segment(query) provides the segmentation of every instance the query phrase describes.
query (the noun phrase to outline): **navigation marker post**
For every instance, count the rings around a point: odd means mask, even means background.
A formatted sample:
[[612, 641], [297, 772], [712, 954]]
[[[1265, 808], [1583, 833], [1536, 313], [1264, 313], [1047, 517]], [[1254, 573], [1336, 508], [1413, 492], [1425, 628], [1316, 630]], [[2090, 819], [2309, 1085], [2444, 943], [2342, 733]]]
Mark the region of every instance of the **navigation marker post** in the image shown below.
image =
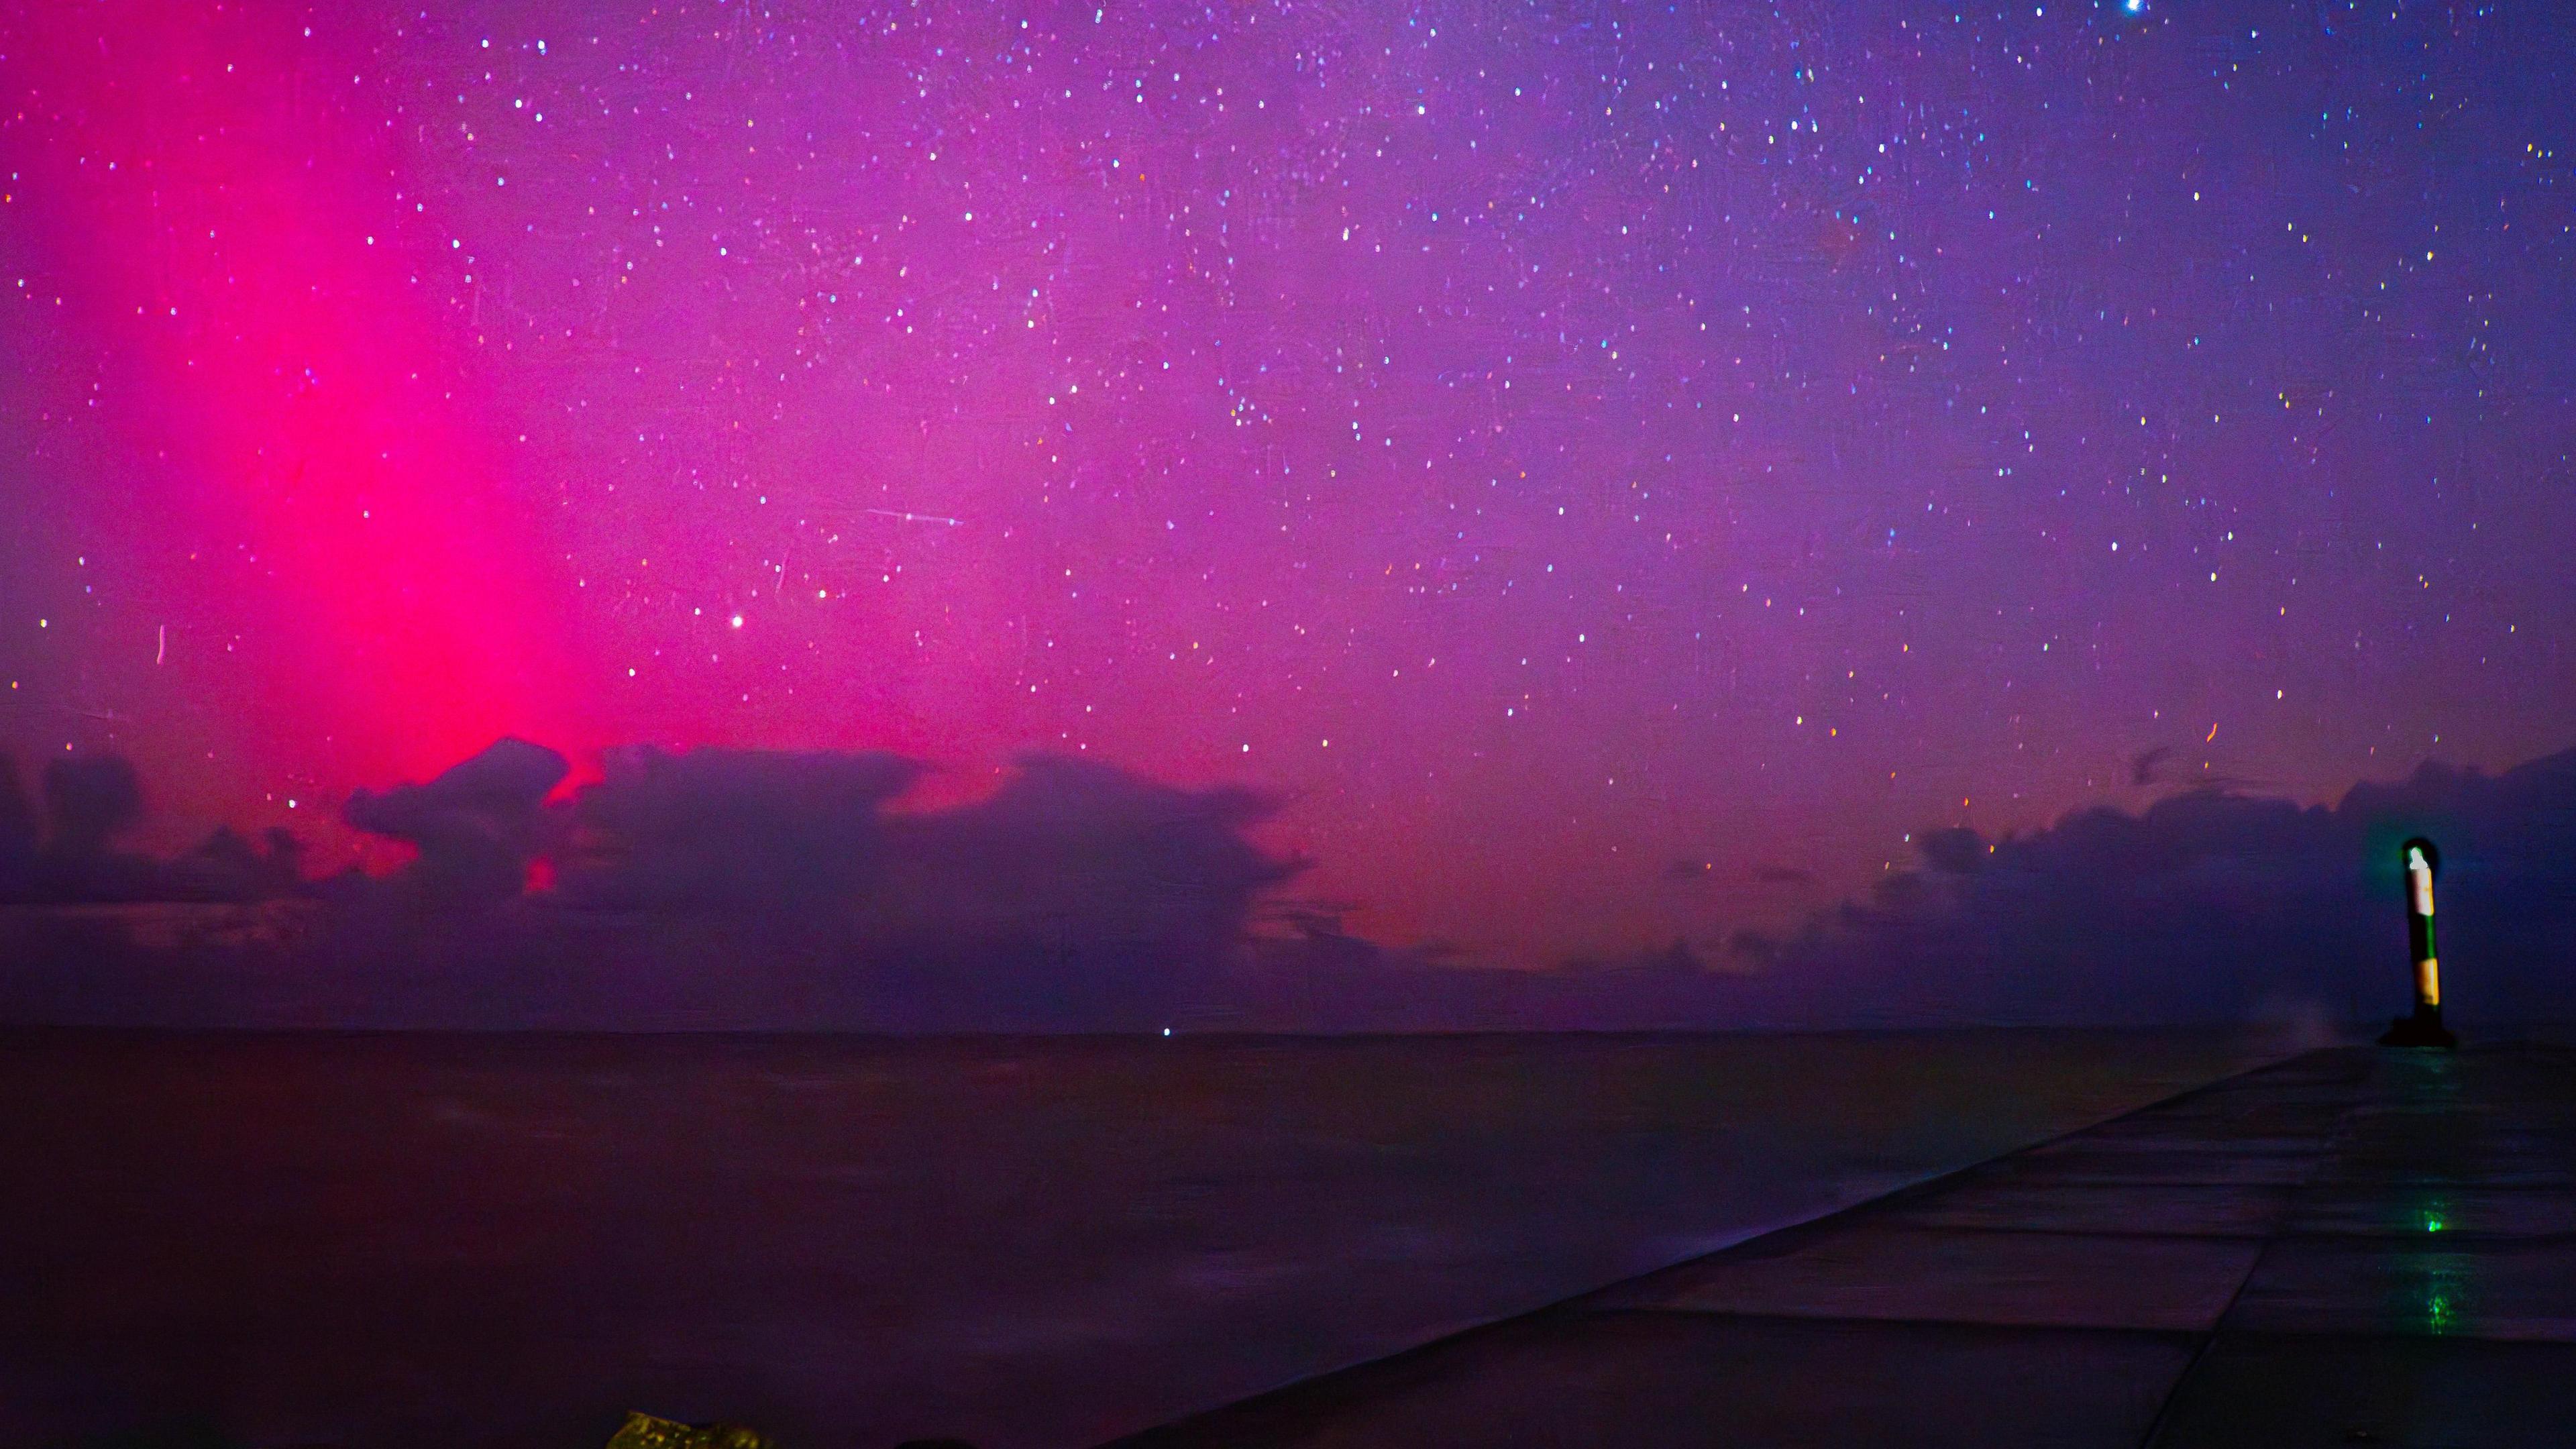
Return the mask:
[[2456, 1037], [2443, 1026], [2440, 999], [2439, 971], [2434, 932], [2434, 882], [2439, 862], [2439, 852], [2428, 838], [2414, 837], [2399, 847], [2407, 884], [2408, 935], [2414, 970], [2415, 1004], [2411, 1016], [2398, 1018], [2379, 1042], [2385, 1046], [2450, 1048], [2456, 1046]]

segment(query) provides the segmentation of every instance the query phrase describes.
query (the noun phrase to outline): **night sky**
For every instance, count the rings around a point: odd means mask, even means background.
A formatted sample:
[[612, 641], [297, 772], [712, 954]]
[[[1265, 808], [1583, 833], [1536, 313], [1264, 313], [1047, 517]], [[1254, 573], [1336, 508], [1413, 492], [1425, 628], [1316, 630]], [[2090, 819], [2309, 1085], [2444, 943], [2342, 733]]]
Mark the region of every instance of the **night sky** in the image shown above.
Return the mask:
[[351, 789], [424, 777], [508, 732], [588, 761], [618, 742], [895, 749], [950, 767], [932, 790], [967, 795], [1021, 750], [1076, 752], [1178, 782], [1252, 784], [1285, 801], [1267, 838], [1315, 859], [1301, 891], [1356, 906], [1355, 928], [1507, 964], [1711, 937], [1865, 888], [1928, 827], [2020, 828], [2209, 781], [2315, 801], [2435, 757], [2495, 769], [2570, 744], [2576, 526], [2576, 27], [2552, 4], [1536, 5], [1425, 3], [431, 4], [26, 0], [0, 16], [0, 738], [25, 768], [69, 748], [131, 754], [174, 843], [218, 822], [294, 824], [346, 859], [334, 816]]

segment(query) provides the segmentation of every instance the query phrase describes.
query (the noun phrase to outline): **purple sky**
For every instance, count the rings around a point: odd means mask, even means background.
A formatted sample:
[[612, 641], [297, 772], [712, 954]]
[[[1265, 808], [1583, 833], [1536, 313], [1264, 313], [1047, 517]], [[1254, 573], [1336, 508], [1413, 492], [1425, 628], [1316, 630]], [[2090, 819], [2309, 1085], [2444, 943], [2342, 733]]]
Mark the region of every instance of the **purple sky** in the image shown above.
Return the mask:
[[2569, 744], [2576, 523], [2576, 29], [2548, 5], [1509, 6], [1445, 4], [196, 4], [15, 6], [0, 42], [0, 742], [25, 764], [74, 746], [132, 753], [174, 838], [222, 820], [324, 827], [350, 788], [421, 777], [509, 730], [586, 758], [615, 742], [900, 749], [949, 766], [959, 792], [1026, 747], [1080, 752], [1183, 783], [1248, 782], [1287, 799], [1270, 838], [1316, 859], [1300, 889], [1356, 905], [1355, 927], [1506, 963], [1716, 936], [1865, 887], [1928, 825], [2009, 829], [2218, 777], [2309, 800], [2440, 757], [2495, 768]]

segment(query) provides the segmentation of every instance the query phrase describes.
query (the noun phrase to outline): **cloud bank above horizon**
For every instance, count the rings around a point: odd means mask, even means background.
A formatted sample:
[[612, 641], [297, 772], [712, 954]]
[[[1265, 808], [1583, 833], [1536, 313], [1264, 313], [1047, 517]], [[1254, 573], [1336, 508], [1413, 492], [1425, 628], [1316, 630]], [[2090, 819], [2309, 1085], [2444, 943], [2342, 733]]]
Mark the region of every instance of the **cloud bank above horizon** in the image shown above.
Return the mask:
[[[451, 1022], [469, 1000], [504, 1013], [476, 1024], [667, 1025], [671, 1001], [691, 1002], [683, 1024], [952, 1029], [1142, 1028], [1172, 1021], [1271, 1029], [1735, 1027], [2364, 1019], [2399, 1004], [2405, 980], [2396, 843], [2420, 832], [2443, 844], [2442, 929], [2451, 1009], [2465, 1020], [2539, 1020], [2576, 1013], [2576, 978], [2562, 946], [2576, 928], [2576, 748], [2494, 775], [2430, 764], [2402, 782], [2358, 786], [2332, 807], [2199, 788], [2170, 795], [2138, 813], [2088, 808], [2021, 835], [1927, 832], [1916, 864], [1782, 934], [1750, 928], [1661, 950], [1519, 970], [1355, 935], [1331, 904], [1288, 891], [1307, 866], [1250, 838], [1274, 803], [1240, 790], [1176, 788], [1088, 761], [1035, 755], [985, 798], [933, 808], [901, 808], [922, 767], [888, 753], [613, 750], [602, 778], [565, 793], [562, 755], [507, 739], [431, 779], [352, 797], [348, 818], [417, 852], [398, 872], [295, 884], [230, 832], [168, 863], [116, 853], [112, 841], [140, 812], [136, 781], [122, 762], [58, 761], [45, 773], [47, 830], [11, 772], [0, 772], [0, 900], [156, 899], [189, 884], [232, 880], [234, 900], [306, 894], [331, 902], [337, 924], [294, 965], [348, 1023]], [[46, 978], [96, 1013], [185, 1021], [136, 959]], [[254, 971], [229, 987], [199, 978], [187, 1000], [217, 1020], [264, 1019]]]

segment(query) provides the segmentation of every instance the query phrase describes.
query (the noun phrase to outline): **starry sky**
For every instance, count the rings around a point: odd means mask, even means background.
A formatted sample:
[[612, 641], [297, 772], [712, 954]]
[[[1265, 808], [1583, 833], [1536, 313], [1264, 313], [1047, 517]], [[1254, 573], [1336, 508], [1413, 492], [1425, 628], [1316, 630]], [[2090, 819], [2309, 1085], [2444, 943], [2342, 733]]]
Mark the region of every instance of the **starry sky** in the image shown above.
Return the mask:
[[2002, 831], [2209, 782], [2317, 801], [2433, 757], [2496, 769], [2570, 743], [2576, 525], [2576, 27], [2549, 4], [1551, 4], [1114, 0], [1111, 4], [84, 0], [0, 11], [0, 740], [25, 766], [70, 749], [129, 753], [174, 840], [222, 821], [293, 824], [346, 853], [331, 817], [352, 788], [426, 776], [506, 732], [588, 759], [617, 742], [902, 750], [947, 767], [931, 788], [969, 794], [1020, 750], [1076, 752], [1177, 782], [1257, 785], [1283, 801], [1268, 838], [1316, 862], [1300, 885], [1373, 936], [1517, 964], [1711, 938], [1863, 890], [1930, 827]]

